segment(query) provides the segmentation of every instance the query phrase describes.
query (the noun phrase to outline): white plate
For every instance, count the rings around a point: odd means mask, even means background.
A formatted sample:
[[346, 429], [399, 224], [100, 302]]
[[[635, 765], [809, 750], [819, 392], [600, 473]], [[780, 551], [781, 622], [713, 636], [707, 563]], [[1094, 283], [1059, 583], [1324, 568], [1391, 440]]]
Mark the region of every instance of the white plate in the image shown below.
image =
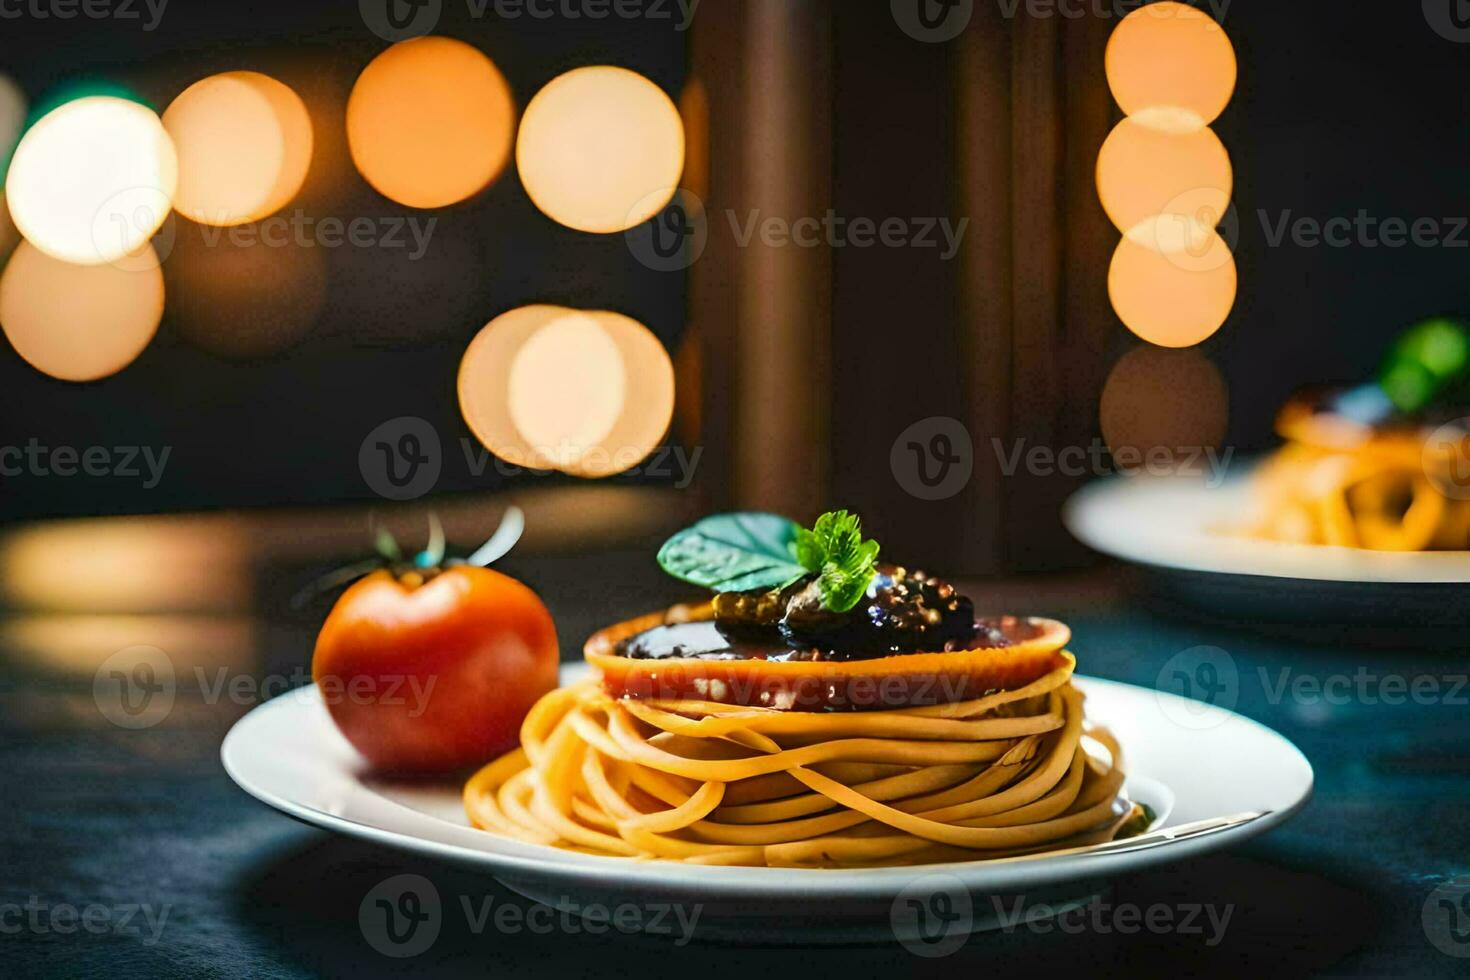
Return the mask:
[[1111, 478], [1090, 485], [1073, 496], [1064, 509], [1064, 521], [1075, 537], [1096, 551], [1137, 564], [1190, 572], [1304, 580], [1329, 583], [1458, 584], [1470, 582], [1470, 552], [1389, 553], [1327, 546], [1289, 544], [1227, 535], [1220, 530], [1247, 521], [1251, 505], [1248, 477], [1235, 478], [1215, 489], [1198, 479], [1137, 476]]
[[[1313, 770], [1299, 751], [1279, 734], [1231, 712], [1149, 689], [1082, 677], [1075, 682], [1086, 693], [1088, 718], [1113, 730], [1123, 746], [1130, 778], [1127, 793], [1157, 809], [1165, 827], [1254, 810], [1268, 813], [1259, 820], [1221, 832], [1133, 852], [1103, 855], [1042, 856], [907, 868], [844, 870], [799, 870], [700, 866], [591, 856], [506, 840], [470, 827], [460, 804], [459, 785], [406, 786], [381, 783], [367, 776], [363, 761], [336, 730], [315, 687], [304, 688], [255, 708], [229, 731], [221, 750], [223, 765], [235, 782], [258, 799], [300, 820], [359, 838], [480, 869], [521, 894], [548, 904], [697, 901], [704, 908], [706, 924], [756, 919], [802, 929], [809, 940], [843, 941], [891, 932], [898, 897], [917, 882], [979, 895], [1024, 895], [1038, 900], [1081, 899], [1097, 892], [1108, 877], [1230, 846], [1279, 824], [1302, 806], [1312, 790]], [[563, 666], [563, 682], [584, 674], [585, 664]]]

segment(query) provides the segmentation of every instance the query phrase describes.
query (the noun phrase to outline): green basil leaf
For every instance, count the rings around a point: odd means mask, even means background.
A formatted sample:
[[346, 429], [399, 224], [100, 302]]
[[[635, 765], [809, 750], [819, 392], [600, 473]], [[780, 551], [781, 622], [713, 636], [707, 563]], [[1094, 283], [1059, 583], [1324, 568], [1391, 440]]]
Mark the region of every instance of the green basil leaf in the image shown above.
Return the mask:
[[815, 568], [821, 569], [818, 584], [824, 606], [832, 612], [847, 613], [861, 600], [876, 574], [876, 561], [879, 551], [879, 543], [862, 538], [860, 518], [846, 510], [824, 513], [816, 522], [811, 532], [801, 532], [797, 552], [804, 564], [813, 567], [812, 556], [816, 559]]
[[663, 569], [676, 578], [720, 592], [783, 588], [809, 572], [797, 560], [794, 547], [799, 527], [787, 518], [763, 513], [735, 513], [709, 517], [669, 539], [658, 552], [658, 561]]

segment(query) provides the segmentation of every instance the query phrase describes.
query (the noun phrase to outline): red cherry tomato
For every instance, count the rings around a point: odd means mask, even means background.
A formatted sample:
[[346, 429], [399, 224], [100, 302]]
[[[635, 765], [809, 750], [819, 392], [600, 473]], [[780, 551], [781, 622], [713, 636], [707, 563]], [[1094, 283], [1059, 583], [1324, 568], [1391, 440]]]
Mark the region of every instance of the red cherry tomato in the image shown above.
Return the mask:
[[532, 705], [558, 684], [558, 644], [552, 617], [535, 593], [519, 581], [496, 572], [473, 566], [454, 566], [417, 583], [413, 572], [400, 579], [384, 569], [357, 582], [341, 596], [322, 628], [314, 652], [313, 675], [335, 722], [349, 742], [379, 770], [408, 773], [440, 773], [482, 764], [517, 745], [519, 728]]

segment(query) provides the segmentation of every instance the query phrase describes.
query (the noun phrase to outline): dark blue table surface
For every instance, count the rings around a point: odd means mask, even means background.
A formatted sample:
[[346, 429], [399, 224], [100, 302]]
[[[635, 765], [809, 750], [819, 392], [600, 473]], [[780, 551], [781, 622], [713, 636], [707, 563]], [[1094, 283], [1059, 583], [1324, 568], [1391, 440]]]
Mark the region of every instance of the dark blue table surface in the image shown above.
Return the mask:
[[[13, 618], [0, 621], [0, 794], [6, 809], [0, 908], [0, 957], [8, 976], [229, 977], [377, 976], [404, 973], [489, 976], [751, 976], [751, 969], [791, 975], [1000, 975], [1000, 971], [1165, 972], [1172, 975], [1467, 975], [1470, 911], [1437, 905], [1436, 888], [1470, 872], [1470, 690], [1463, 686], [1470, 654], [1316, 645], [1155, 616], [1116, 596], [1107, 570], [1077, 581], [974, 586], [973, 594], [1069, 620], [1084, 672], [1152, 687], [1202, 645], [1223, 650], [1234, 673], [1236, 710], [1278, 729], [1300, 747], [1317, 771], [1315, 799], [1290, 823], [1234, 851], [1116, 880], [1106, 900], [1116, 906], [1212, 907], [1230, 914], [1222, 937], [1176, 929], [1124, 934], [1109, 919], [1066, 931], [983, 932], [946, 959], [919, 959], [895, 943], [843, 948], [762, 948], [634, 935], [601, 936], [558, 925], [551, 933], [475, 931], [462, 915], [448, 915], [433, 947], [409, 961], [375, 953], [358, 924], [363, 897], [384, 878], [409, 871], [429, 878], [445, 901], [527, 905], [487, 877], [305, 827], [252, 800], [230, 782], [217, 762], [220, 740], [251, 699], [213, 699], [181, 683], [177, 702], [165, 722], [139, 731], [119, 728], [100, 715], [92, 694], [94, 663]], [[543, 592], [556, 615], [566, 647], [618, 613], [655, 606], [676, 597], [641, 552], [525, 560], [508, 566]], [[279, 612], [301, 576], [283, 572], [273, 578], [250, 626], [249, 656], [226, 666], [233, 676], [291, 678], [307, 663], [318, 608], [292, 615]], [[96, 907], [88, 929], [63, 910]], [[219, 663], [206, 639], [197, 652], [203, 663]], [[1395, 677], [1421, 693], [1400, 699]], [[194, 653], [169, 651], [182, 664]]]

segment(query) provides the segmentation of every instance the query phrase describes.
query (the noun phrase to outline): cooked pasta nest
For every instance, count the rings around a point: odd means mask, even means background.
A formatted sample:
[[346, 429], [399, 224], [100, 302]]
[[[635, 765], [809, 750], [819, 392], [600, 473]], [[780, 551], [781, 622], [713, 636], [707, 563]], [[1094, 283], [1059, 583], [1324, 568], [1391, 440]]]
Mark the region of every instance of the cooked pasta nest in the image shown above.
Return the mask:
[[1470, 549], [1470, 500], [1457, 490], [1464, 480], [1457, 468], [1462, 450], [1427, 445], [1428, 434], [1412, 430], [1373, 431], [1328, 417], [1305, 417], [1299, 409], [1284, 411], [1280, 429], [1289, 442], [1266, 461], [1252, 477], [1255, 511], [1241, 529], [1246, 535], [1285, 543], [1322, 545], [1400, 552]]
[[723, 865], [790, 867], [854, 867], [920, 864], [1013, 856], [1109, 841], [1139, 825], [1144, 810], [1121, 797], [1124, 775], [1121, 749], [1109, 731], [1084, 724], [1083, 695], [1072, 683], [1075, 658], [1061, 651], [1061, 666], [1025, 686], [965, 701], [921, 707], [855, 712], [795, 712], [700, 701], [614, 699], [593, 678], [556, 690], [537, 703], [522, 726], [521, 747], [484, 767], [464, 787], [465, 810], [474, 826], [515, 840], [605, 856]]

